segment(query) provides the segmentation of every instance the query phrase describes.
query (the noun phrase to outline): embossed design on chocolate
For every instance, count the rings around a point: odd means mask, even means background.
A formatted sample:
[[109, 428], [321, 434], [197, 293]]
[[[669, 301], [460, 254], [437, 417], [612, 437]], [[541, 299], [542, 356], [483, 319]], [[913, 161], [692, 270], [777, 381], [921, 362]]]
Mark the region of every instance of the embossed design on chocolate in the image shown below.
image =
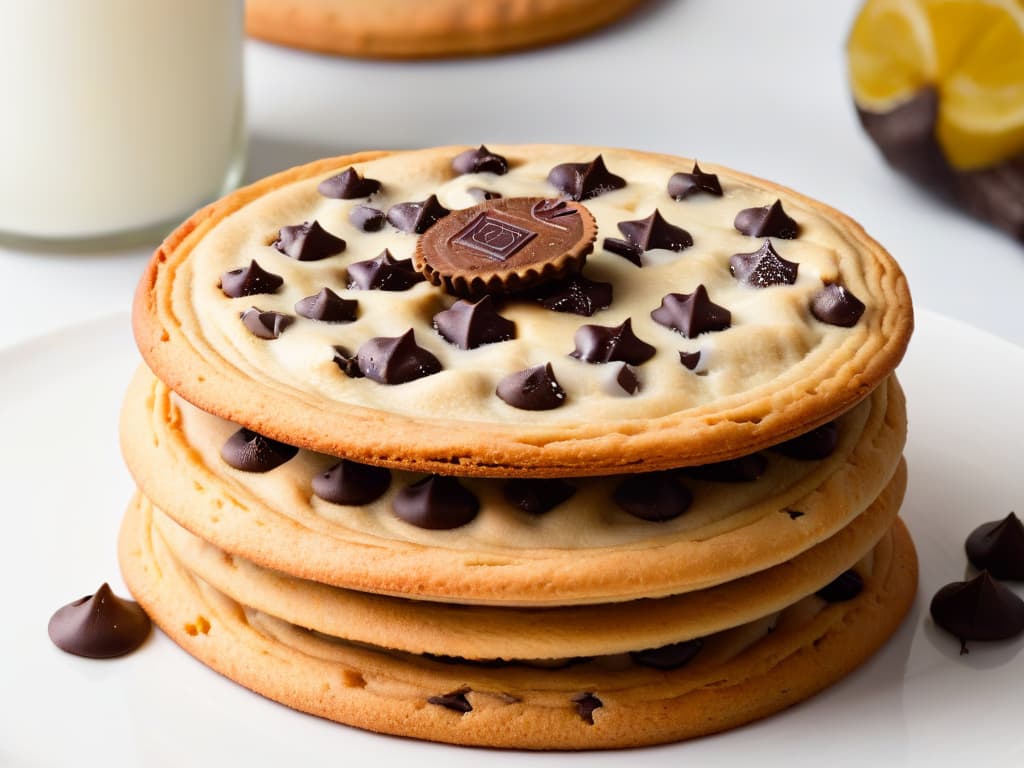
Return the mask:
[[670, 471], [662, 471], [632, 475], [623, 480], [614, 492], [614, 500], [621, 509], [638, 518], [653, 522], [664, 522], [675, 518], [684, 513], [692, 503], [692, 494], [678, 479], [675, 473]]
[[670, 644], [662, 647], [631, 652], [630, 656], [633, 662], [639, 665], [665, 671], [669, 671], [681, 668], [691, 662], [703, 648], [704, 642], [700, 637], [691, 640]]
[[693, 352], [679, 351], [679, 360], [682, 365], [689, 370], [695, 371], [700, 362], [701, 356], [700, 350]]
[[576, 201], [583, 201], [625, 187], [626, 180], [612, 173], [606, 168], [602, 155], [598, 154], [590, 163], [565, 163], [557, 165], [549, 172], [547, 179], [554, 187]]
[[605, 363], [615, 361], [620, 361], [634, 365], [640, 365], [655, 355], [656, 348], [638, 338], [632, 330], [631, 318], [627, 318], [623, 323], [617, 326], [583, 325], [574, 334], [575, 349], [570, 356], [589, 363]]
[[349, 322], [354, 321], [357, 317], [358, 301], [340, 297], [329, 288], [324, 287], [317, 294], [303, 298], [295, 304], [295, 310], [298, 315], [306, 318], [330, 323]]
[[651, 312], [651, 317], [660, 324], [677, 331], [688, 338], [694, 338], [703, 333], [724, 330], [731, 326], [731, 314], [729, 310], [712, 302], [704, 285], [700, 284], [692, 294], [670, 293], [665, 296], [659, 308]]
[[640, 247], [644, 252], [656, 249], [662, 249], [679, 252], [693, 245], [692, 236], [684, 229], [670, 223], [664, 219], [659, 210], [655, 209], [646, 219], [619, 222], [617, 226], [628, 242]]
[[344, 171], [321, 182], [318, 186], [319, 193], [326, 197], [336, 199], [352, 199], [368, 197], [381, 189], [381, 182], [375, 179], [362, 177], [354, 167], [349, 167]]
[[359, 367], [357, 355], [353, 354], [346, 348], [342, 346], [333, 346], [334, 353], [333, 361], [345, 375], [351, 378], [362, 378], [364, 375]]
[[347, 268], [350, 289], [394, 291], [407, 290], [424, 279], [412, 266], [412, 259], [398, 260], [394, 259], [389, 250], [385, 249], [376, 258], [352, 263]]
[[572, 276], [564, 280], [546, 285], [532, 292], [531, 296], [547, 309], [558, 312], [570, 313], [588, 317], [601, 310], [610, 306], [613, 298], [613, 288], [611, 283], [596, 281], [592, 281], [581, 274]]
[[346, 247], [346, 243], [343, 239], [327, 232], [316, 220], [299, 225], [287, 226], [281, 228], [277, 239], [271, 244], [276, 250], [298, 261], [317, 261], [343, 252]]
[[241, 319], [246, 328], [254, 335], [261, 339], [272, 340], [278, 338], [287, 327], [294, 322], [294, 318], [289, 315], [272, 311], [264, 311], [256, 307], [252, 307], [240, 314]]
[[516, 508], [533, 515], [539, 515], [547, 512], [571, 498], [576, 492], [577, 488], [563, 478], [546, 478], [542, 479], [526, 478], [515, 478], [506, 481], [503, 486], [503, 493], [506, 500]]
[[249, 266], [228, 271], [222, 274], [220, 280], [220, 287], [223, 293], [230, 298], [237, 298], [260, 294], [273, 294], [283, 285], [284, 281], [283, 277], [266, 271], [253, 259]]
[[241, 428], [230, 436], [221, 449], [220, 454], [223, 460], [230, 466], [241, 471], [253, 473], [264, 473], [272, 470], [292, 459], [298, 452], [298, 448], [271, 439], [245, 428]]
[[391, 474], [388, 469], [359, 463], [344, 459], [325, 472], [314, 476], [312, 480], [312, 488], [315, 495], [328, 502], [351, 506], [361, 506], [371, 503], [383, 495], [390, 486]]
[[462, 349], [473, 349], [485, 344], [501, 342], [515, 338], [516, 332], [515, 323], [499, 314], [491, 296], [487, 295], [475, 303], [460, 299], [450, 308], [434, 315], [433, 326], [444, 339]]
[[710, 481], [731, 483], [742, 482], [752, 482], [761, 477], [767, 468], [768, 461], [762, 454], [752, 454], [734, 459], [683, 469], [684, 474], [694, 478]]
[[48, 623], [48, 633], [51, 640], [57, 647], [68, 653], [89, 658], [111, 658], [126, 654], [141, 646], [151, 630], [151, 621], [139, 604], [115, 595], [108, 584], [104, 582], [94, 595], [85, 596], [62, 607], [53, 614]]
[[477, 252], [486, 258], [504, 262], [537, 236], [536, 232], [484, 212], [478, 216], [457, 234], [451, 242]]
[[961, 654], [967, 653], [966, 642], [970, 640], [989, 641], [1009, 639], [1024, 631], [1024, 601], [1006, 586], [993, 579], [987, 571], [982, 571], [976, 578], [963, 582], [953, 582], [941, 588], [935, 595], [930, 604], [930, 612], [936, 624], [952, 634], [961, 641]]
[[380, 230], [383, 226], [385, 222], [385, 214], [382, 210], [366, 205], [356, 205], [349, 211], [349, 220], [352, 225], [365, 232], [375, 232]]
[[845, 602], [853, 599], [860, 595], [864, 587], [864, 580], [857, 571], [851, 569], [844, 572], [817, 592], [817, 596], [830, 603]]
[[496, 390], [497, 396], [510, 405], [525, 410], [550, 410], [565, 404], [566, 394], [555, 378], [551, 364], [548, 363], [513, 373], [503, 378], [498, 384]]
[[490, 173], [498, 175], [507, 174], [509, 166], [506, 158], [490, 151], [482, 143], [479, 148], [467, 150], [457, 155], [452, 162], [452, 169], [459, 175], [475, 173]]
[[730, 273], [743, 285], [754, 288], [764, 288], [774, 285], [791, 285], [796, 282], [799, 264], [784, 259], [777, 253], [770, 240], [765, 240], [756, 252], [735, 254], [730, 257]]
[[392, 508], [395, 515], [404, 521], [421, 528], [436, 530], [447, 530], [457, 528], [467, 524], [475, 518], [479, 510], [479, 503], [476, 497], [453, 477], [436, 475], [431, 475], [416, 482], [399, 491], [392, 500]]
[[383, 384], [401, 384], [434, 374], [443, 369], [441, 363], [432, 353], [416, 344], [412, 328], [399, 337], [375, 337], [363, 343], [357, 353], [358, 366], [366, 377]]
[[501, 193], [496, 191], [474, 186], [475, 187], [468, 187], [466, 190], [470, 197], [478, 202], [483, 202], [491, 200], [496, 200], [504, 197]]
[[851, 327], [857, 323], [865, 310], [865, 304], [843, 286], [836, 283], [829, 283], [811, 299], [810, 309], [815, 318], [822, 322], [842, 327]]
[[792, 439], [774, 446], [774, 451], [790, 458], [807, 461], [824, 459], [831, 455], [838, 446], [839, 438], [839, 430], [836, 422], [828, 422]]
[[637, 374], [634, 368], [628, 364], [622, 363], [614, 377], [615, 386], [623, 392], [629, 395], [635, 395], [640, 389], [640, 382]]
[[693, 194], [704, 193], [721, 198], [723, 194], [717, 174], [706, 173], [701, 170], [698, 163], [694, 161], [693, 170], [689, 173], [681, 172], [673, 174], [668, 181], [667, 190], [670, 197], [677, 201], [681, 201]]
[[966, 553], [971, 563], [976, 567], [987, 571], [996, 578], [1019, 581], [1024, 581], [1024, 525], [1012, 510], [1003, 520], [986, 523], [976, 528], [968, 537], [965, 544]]
[[440, 204], [436, 196], [432, 194], [425, 201], [397, 203], [389, 208], [386, 215], [387, 221], [399, 230], [410, 233], [423, 234], [437, 222], [452, 212]]
[[436, 696], [432, 696], [427, 699], [428, 703], [435, 705], [441, 706], [447, 709], [463, 714], [471, 712], [473, 708], [466, 697], [466, 694], [472, 689], [464, 688], [447, 694]]
[[604, 703], [590, 691], [574, 696], [571, 700], [575, 705], [577, 713], [583, 721], [590, 725], [594, 724], [593, 712], [602, 707]]
[[799, 228], [797, 222], [785, 213], [780, 200], [777, 200], [769, 206], [750, 208], [741, 210], [735, 218], [734, 225], [737, 230], [746, 235], [754, 237], [776, 237], [780, 239], [794, 239], [798, 236]]

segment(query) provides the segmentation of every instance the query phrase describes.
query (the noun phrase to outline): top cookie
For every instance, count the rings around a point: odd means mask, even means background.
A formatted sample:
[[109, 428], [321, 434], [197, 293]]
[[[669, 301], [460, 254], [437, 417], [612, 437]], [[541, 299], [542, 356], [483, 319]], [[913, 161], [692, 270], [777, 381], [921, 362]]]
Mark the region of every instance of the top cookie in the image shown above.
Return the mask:
[[850, 218], [790, 190], [728, 170], [670, 156], [571, 146], [512, 146], [475, 149], [452, 147], [397, 153], [369, 153], [321, 161], [264, 179], [196, 213], [160, 246], [140, 283], [133, 312], [136, 337], [146, 362], [165, 383], [203, 409], [290, 444], [395, 468], [463, 475], [594, 475], [709, 463], [757, 451], [828, 421], [863, 399], [899, 362], [912, 330], [912, 314], [907, 284], [895, 261]]

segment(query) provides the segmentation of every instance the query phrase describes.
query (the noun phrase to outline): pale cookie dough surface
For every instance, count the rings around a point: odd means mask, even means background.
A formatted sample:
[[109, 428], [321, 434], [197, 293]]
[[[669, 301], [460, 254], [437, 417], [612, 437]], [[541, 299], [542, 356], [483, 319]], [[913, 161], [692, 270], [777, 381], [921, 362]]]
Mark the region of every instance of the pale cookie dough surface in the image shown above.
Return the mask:
[[[122, 528], [119, 549], [122, 570], [128, 587], [157, 624], [189, 653], [232, 680], [290, 707], [365, 729], [458, 744], [535, 749], [616, 748], [680, 740], [724, 730], [779, 711], [818, 692], [859, 665], [893, 633], [912, 602], [918, 569], [911, 540], [900, 522], [857, 567], [866, 587], [854, 600], [830, 604], [811, 596], [775, 615], [705, 639], [703, 648], [688, 665], [668, 672], [638, 666], [627, 656], [608, 656], [558, 669], [538, 669], [520, 665], [495, 668], [437, 662], [428, 658], [356, 645], [303, 629], [241, 605], [189, 574], [156, 537], [143, 536], [137, 517], [129, 516]], [[428, 700], [454, 693], [472, 709], [461, 713]], [[589, 695], [601, 703], [585, 718], [576, 701]]]
[[[160, 247], [138, 289], [133, 320], [140, 349], [157, 376], [198, 406], [278, 440], [365, 462], [466, 476], [607, 474], [706, 463], [752, 452], [829, 420], [861, 400], [894, 368], [904, 351], [913, 323], [905, 277], [886, 252], [846, 216], [789, 190], [708, 164], [703, 170], [718, 173], [725, 196], [694, 195], [678, 203], [665, 190], [671, 174], [692, 169], [691, 160], [620, 150], [568, 146], [494, 147], [511, 165], [508, 174], [454, 174], [450, 161], [463, 147], [328, 159], [258, 182], [197, 213]], [[424, 200], [432, 193], [451, 210], [476, 204], [467, 190], [476, 186], [514, 196], [559, 196], [545, 177], [557, 163], [591, 161], [600, 151], [610, 171], [626, 179], [626, 187], [583, 201], [598, 223], [597, 247], [582, 271], [586, 278], [613, 284], [612, 304], [590, 317], [551, 311], [528, 299], [509, 299], [500, 313], [516, 323], [516, 338], [465, 351], [446, 342], [432, 327], [432, 318], [456, 299], [424, 281], [403, 292], [348, 289], [347, 265], [375, 257], [387, 248], [397, 260], [411, 257], [418, 237], [385, 224], [380, 232], [364, 233], [349, 223], [349, 211], [361, 203], [385, 210], [399, 202]], [[730, 255], [756, 251], [764, 239], [745, 236], [732, 226], [740, 209], [770, 205], [777, 197], [801, 228], [796, 240], [771, 239], [781, 257], [800, 264], [795, 284], [755, 288], [744, 286], [729, 273]], [[396, 386], [346, 376], [333, 361], [335, 345], [353, 352], [370, 338], [399, 336], [408, 330], [444, 367], [440, 372]], [[572, 358], [575, 331], [585, 324], [616, 326], [629, 318], [637, 336], [658, 349], [651, 359], [635, 367], [641, 388], [631, 397], [609, 385], [618, 364], [591, 364]], [[358, 318], [350, 323], [325, 323], [298, 317], [275, 339], [258, 339], [240, 322], [240, 313], [254, 306], [295, 316], [294, 304], [326, 287], [359, 303]], [[695, 244], [679, 253], [658, 249], [643, 254], [643, 269], [600, 247], [606, 237], [621, 237], [617, 223], [645, 218], [655, 210], [690, 233]], [[688, 339], [651, 318], [667, 292], [690, 294], [700, 285], [732, 314], [732, 327]], [[549, 362], [566, 395], [562, 407], [529, 412], [509, 405], [494, 394], [498, 381], [511, 373]], [[348, 243], [344, 253], [317, 261], [295, 261], [269, 246], [281, 227], [314, 220]], [[867, 305], [863, 316], [851, 329], [819, 322], [809, 311], [810, 300], [827, 283], [839, 282]], [[254, 261], [285, 280], [275, 293], [228, 299], [219, 287], [221, 275]], [[384, 186], [367, 201], [327, 199], [316, 190], [319, 182], [352, 165]], [[680, 351], [703, 355], [696, 372], [680, 365]]]
[[129, 388], [122, 416], [122, 445], [126, 461], [142, 491], [179, 524], [225, 551], [294, 576], [352, 589], [450, 602], [543, 605], [606, 602], [662, 596], [705, 588], [779, 564], [833, 535], [872, 503], [896, 472], [905, 438], [906, 417], [902, 393], [894, 378], [839, 420], [840, 443], [828, 459], [804, 463], [769, 453], [765, 476], [753, 483], [722, 483], [684, 479], [695, 498], [689, 510], [665, 523], [641, 520], [620, 510], [611, 497], [620, 478], [577, 478], [577, 495], [541, 516], [518, 511], [503, 499], [500, 480], [470, 479], [459, 481], [479, 498], [482, 507], [473, 521], [453, 530], [425, 530], [396, 518], [390, 506], [395, 492], [420, 477], [394, 471], [390, 490], [377, 502], [359, 508], [327, 503], [312, 494], [310, 480], [337, 460], [305, 451], [268, 473], [241, 472], [230, 467], [220, 458], [220, 445], [237, 427], [183, 403], [145, 369], [140, 369]]

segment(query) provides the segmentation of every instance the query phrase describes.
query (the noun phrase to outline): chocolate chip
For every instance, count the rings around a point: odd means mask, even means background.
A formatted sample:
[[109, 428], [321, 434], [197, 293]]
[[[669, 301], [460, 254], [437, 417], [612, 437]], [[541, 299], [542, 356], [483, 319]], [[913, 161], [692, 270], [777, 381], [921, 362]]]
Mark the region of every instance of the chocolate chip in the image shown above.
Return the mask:
[[376, 258], [352, 263], [347, 268], [350, 289], [393, 291], [403, 291], [424, 280], [423, 276], [414, 270], [411, 259], [399, 260], [394, 259], [389, 250], [385, 249]]
[[514, 407], [526, 410], [550, 410], [565, 404], [566, 394], [555, 378], [551, 363], [538, 366], [513, 373], [503, 378], [497, 385], [496, 392], [499, 398]]
[[346, 348], [342, 346], [333, 346], [334, 352], [333, 362], [340, 368], [343, 373], [350, 378], [362, 378], [364, 375], [359, 367], [357, 355], [353, 354]]
[[829, 283], [811, 299], [810, 309], [813, 315], [821, 322], [842, 327], [851, 327], [857, 323], [865, 310], [865, 305], [855, 296], [842, 285], [835, 283]]
[[353, 199], [367, 197], [377, 192], [381, 187], [381, 181], [369, 178], [363, 178], [352, 166], [344, 171], [321, 182], [318, 186], [318, 190], [322, 196], [337, 199]]
[[254, 259], [248, 267], [240, 268], [223, 273], [220, 279], [220, 288], [226, 296], [233, 298], [261, 294], [274, 294], [284, 282], [283, 277], [268, 272], [262, 269]]
[[278, 239], [272, 243], [273, 247], [280, 252], [298, 261], [317, 261], [342, 252], [346, 249], [346, 241], [324, 230], [316, 220], [298, 225], [282, 227], [279, 231]]
[[776, 237], [782, 239], [794, 239], [798, 236], [799, 228], [795, 220], [788, 216], [783, 209], [781, 201], [777, 199], [772, 205], [745, 209], [740, 211], [735, 218], [734, 225], [737, 230], [746, 235], [756, 237]]
[[473, 708], [465, 695], [471, 690], [467, 688], [438, 696], [433, 696], [428, 698], [428, 703], [440, 706], [464, 714], [470, 712]]
[[635, 370], [628, 364], [622, 363], [614, 378], [615, 385], [628, 395], [634, 395], [640, 390], [640, 382]]
[[549, 173], [547, 180], [557, 189], [576, 201], [583, 201], [626, 186], [626, 182], [623, 178], [609, 172], [604, 163], [603, 158], [600, 154], [590, 163], [566, 163], [555, 166]]
[[354, 321], [357, 317], [358, 301], [342, 298], [325, 286], [315, 295], [303, 298], [295, 304], [295, 310], [298, 315], [310, 319], [333, 323]]
[[1024, 581], [1024, 526], [1013, 511], [1004, 520], [985, 523], [974, 530], [967, 539], [965, 546], [968, 558], [975, 567], [986, 570], [995, 578], [1019, 581]]
[[683, 366], [692, 371], [696, 369], [700, 361], [701, 355], [701, 351], [692, 352], [678, 351], [680, 362]]
[[478, 187], [468, 187], [466, 190], [470, 197], [478, 202], [483, 202], [491, 200], [503, 199], [503, 195], [499, 192]]
[[485, 296], [475, 303], [463, 300], [458, 301], [450, 308], [434, 315], [433, 326], [445, 340], [462, 349], [473, 349], [485, 344], [500, 342], [515, 338], [516, 330], [514, 322], [498, 314], [491, 296]]
[[455, 477], [431, 475], [399, 491], [392, 500], [392, 508], [396, 516], [406, 522], [421, 528], [435, 530], [447, 530], [457, 528], [467, 524], [475, 518], [479, 510], [479, 503], [476, 497], [459, 483]]
[[692, 503], [692, 495], [688, 489], [682, 485], [673, 472], [653, 472], [628, 476], [614, 492], [614, 500], [621, 509], [634, 516], [647, 521], [658, 522], [668, 521], [684, 513]]
[[801, 511], [789, 508], [784, 508], [786, 509], [780, 510], [789, 515], [791, 520], [795, 520], [805, 515], [805, 513]]
[[366, 377], [383, 384], [401, 384], [434, 374], [443, 369], [441, 363], [432, 353], [416, 344], [414, 330], [410, 329], [399, 337], [375, 337], [363, 343], [357, 353], [359, 368]]
[[730, 257], [730, 273], [743, 285], [754, 288], [765, 288], [773, 285], [794, 284], [797, 278], [798, 264], [784, 259], [777, 253], [770, 240], [765, 240], [757, 251], [750, 253], [739, 253]]
[[627, 240], [641, 248], [644, 252], [656, 249], [663, 249], [678, 252], [693, 245], [692, 236], [685, 230], [666, 221], [656, 208], [647, 218], [640, 220], [619, 222], [618, 227]]
[[366, 465], [344, 459], [325, 472], [312, 478], [312, 489], [316, 496], [328, 502], [351, 506], [361, 506], [371, 503], [383, 495], [390, 485], [391, 473], [387, 468]]
[[612, 238], [605, 238], [603, 245], [604, 250], [622, 257], [626, 259], [638, 267], [643, 267], [641, 256], [644, 250], [641, 246], [635, 244], [627, 240]]
[[839, 430], [836, 422], [828, 422], [797, 437], [772, 447], [774, 451], [790, 458], [807, 461], [824, 459], [831, 455], [837, 448], [839, 440]]
[[695, 160], [691, 173], [682, 172], [674, 174], [669, 180], [667, 187], [668, 195], [677, 201], [681, 201], [690, 195], [703, 192], [720, 198], [723, 194], [717, 175], [703, 172]]
[[455, 157], [452, 162], [452, 168], [457, 174], [488, 173], [503, 175], [508, 172], [508, 162], [504, 157], [490, 151], [483, 144], [476, 150], [466, 150]]
[[692, 294], [669, 293], [665, 296], [659, 308], [651, 312], [651, 317], [660, 324], [677, 331], [689, 338], [694, 338], [702, 333], [724, 330], [731, 326], [731, 311], [711, 302], [705, 287], [702, 283]]
[[987, 571], [983, 571], [971, 581], [949, 583], [936, 593], [930, 604], [930, 612], [936, 624], [960, 639], [962, 644], [961, 653], [966, 653], [966, 640], [989, 641], [1009, 639], [1024, 631], [1024, 601], [1006, 586], [993, 579]]
[[240, 314], [242, 322], [249, 331], [259, 338], [270, 340], [278, 338], [281, 334], [294, 320], [292, 316], [272, 311], [263, 311], [256, 307], [252, 307]]
[[504, 482], [503, 493], [506, 500], [515, 507], [533, 515], [543, 514], [566, 501], [576, 493], [576, 487], [562, 478], [541, 479], [524, 478], [516, 478]]
[[138, 603], [118, 597], [105, 582], [93, 595], [83, 597], [60, 608], [51, 617], [48, 624], [48, 633], [51, 640], [61, 650], [76, 655], [91, 658], [110, 658], [127, 654], [140, 646], [149, 634], [151, 626], [149, 618]]
[[595, 312], [611, 306], [613, 291], [611, 283], [592, 281], [581, 275], [574, 275], [566, 279], [545, 285], [530, 294], [544, 307], [549, 310], [591, 317]]
[[436, 196], [432, 194], [426, 200], [418, 202], [405, 202], [396, 204], [390, 207], [386, 215], [388, 222], [401, 231], [418, 234], [424, 233], [439, 220], [448, 215], [451, 211], [440, 204]]
[[356, 205], [349, 211], [349, 220], [352, 225], [365, 232], [374, 232], [378, 231], [382, 228], [385, 221], [385, 214], [382, 210], [366, 205]]
[[241, 428], [228, 438], [219, 452], [223, 460], [230, 466], [241, 471], [255, 473], [264, 473], [272, 470], [285, 463], [298, 454], [298, 448], [271, 439], [245, 428]]
[[623, 323], [617, 326], [583, 325], [574, 334], [575, 349], [570, 356], [589, 363], [605, 363], [613, 361], [620, 361], [639, 366], [655, 355], [656, 348], [638, 338], [632, 330], [631, 318], [627, 318]]
[[576, 710], [581, 719], [589, 725], [594, 725], [593, 712], [603, 706], [603, 702], [591, 692], [586, 692], [572, 697], [571, 701], [575, 704]]
[[722, 482], [753, 482], [760, 478], [766, 470], [768, 463], [767, 459], [760, 454], [752, 454], [729, 460], [686, 468], [683, 473], [695, 478], [709, 481]]
[[830, 603], [844, 602], [852, 600], [862, 593], [864, 586], [863, 579], [856, 570], [847, 570], [817, 592], [817, 596]]
[[703, 648], [704, 641], [700, 638], [671, 644], [656, 648], [643, 650], [630, 653], [631, 660], [638, 665], [665, 671], [678, 669], [690, 663]]

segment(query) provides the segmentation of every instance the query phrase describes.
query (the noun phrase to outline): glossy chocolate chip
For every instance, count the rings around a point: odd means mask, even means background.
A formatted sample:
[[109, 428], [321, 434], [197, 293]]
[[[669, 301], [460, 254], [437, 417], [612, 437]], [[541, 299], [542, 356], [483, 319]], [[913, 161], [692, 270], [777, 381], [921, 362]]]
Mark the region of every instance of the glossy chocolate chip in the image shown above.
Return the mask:
[[1006, 586], [993, 579], [987, 571], [983, 571], [977, 577], [969, 581], [950, 583], [939, 590], [931, 600], [930, 611], [936, 624], [960, 639], [962, 644], [961, 654], [967, 652], [965, 643], [970, 640], [989, 641], [1009, 639], [1024, 631], [1024, 601]]
[[457, 528], [467, 524], [475, 518], [479, 510], [479, 503], [476, 497], [453, 477], [432, 475], [400, 490], [395, 496], [392, 502], [392, 509], [398, 518], [417, 527], [434, 530], [447, 530]]
[[242, 322], [251, 333], [261, 339], [272, 340], [278, 338], [287, 327], [294, 322], [294, 318], [289, 315], [272, 311], [263, 311], [256, 307], [252, 307], [240, 314]]
[[516, 327], [514, 322], [500, 315], [491, 296], [485, 296], [475, 303], [464, 300], [457, 301], [452, 307], [433, 316], [433, 326], [444, 339], [462, 349], [473, 349], [485, 344], [500, 342], [516, 338]]
[[583, 201], [626, 186], [626, 180], [610, 172], [606, 167], [602, 156], [598, 155], [594, 160], [588, 163], [566, 163], [557, 165], [549, 172], [548, 182], [575, 201]]
[[589, 363], [606, 363], [614, 361], [620, 361], [639, 366], [655, 355], [656, 348], [638, 338], [632, 330], [631, 318], [627, 318], [623, 323], [617, 326], [583, 325], [574, 334], [575, 349], [570, 356]]
[[48, 633], [51, 640], [61, 650], [76, 655], [91, 658], [110, 658], [127, 654], [140, 646], [149, 634], [151, 627], [150, 619], [137, 602], [117, 597], [105, 582], [93, 595], [83, 597], [60, 608], [51, 617], [48, 624]]
[[586, 692], [575, 696], [571, 700], [574, 704], [579, 717], [585, 722], [590, 725], [594, 724], [593, 712], [603, 706], [603, 702], [591, 692]]
[[282, 227], [279, 231], [278, 239], [272, 243], [273, 247], [280, 252], [298, 261], [316, 261], [344, 252], [346, 241], [326, 231], [316, 220], [298, 225]]
[[477, 149], [467, 150], [457, 155], [452, 162], [452, 168], [457, 174], [488, 173], [503, 175], [508, 172], [508, 163], [505, 157], [492, 152], [483, 144]]
[[498, 384], [496, 390], [497, 396], [510, 405], [525, 410], [549, 410], [559, 407], [566, 402], [566, 394], [555, 378], [551, 363], [538, 366], [513, 373], [503, 378]]
[[325, 472], [312, 478], [312, 488], [315, 495], [326, 501], [342, 505], [357, 506], [369, 504], [382, 496], [391, 484], [391, 472], [386, 468], [367, 465], [344, 459]]
[[639, 665], [665, 671], [679, 669], [691, 662], [703, 648], [704, 641], [700, 638], [671, 644], [657, 648], [643, 650], [629, 653], [632, 661]]
[[673, 472], [652, 472], [643, 474], [631, 475], [622, 481], [614, 493], [614, 500], [619, 507], [628, 513], [641, 519], [654, 522], [668, 521], [684, 513], [692, 503], [692, 494], [677, 478]]
[[365, 205], [356, 205], [349, 211], [349, 220], [352, 225], [365, 232], [375, 232], [380, 230], [384, 225], [386, 218], [383, 211], [373, 207]]
[[618, 227], [621, 233], [625, 236], [627, 241], [641, 248], [644, 252], [656, 249], [662, 249], [678, 252], [693, 245], [692, 236], [685, 230], [666, 221], [659, 212], [657, 208], [646, 219], [619, 222]]
[[651, 312], [651, 317], [660, 324], [677, 331], [688, 338], [694, 338], [702, 333], [725, 330], [731, 326], [731, 314], [729, 310], [712, 302], [705, 287], [702, 283], [692, 294], [670, 293], [665, 296], [659, 308]]
[[451, 211], [440, 204], [436, 196], [432, 194], [425, 201], [399, 203], [390, 207], [386, 215], [387, 221], [399, 230], [410, 233], [421, 234], [425, 232], [440, 219], [448, 215]]
[[839, 440], [839, 430], [836, 422], [828, 422], [797, 437], [773, 447], [774, 451], [790, 458], [807, 461], [824, 459], [831, 455], [837, 448]]
[[636, 371], [628, 364], [623, 363], [619, 368], [614, 377], [615, 386], [623, 392], [629, 395], [635, 395], [640, 389], [640, 382]]
[[741, 210], [734, 219], [734, 227], [743, 234], [754, 237], [776, 237], [780, 239], [794, 239], [798, 236], [799, 228], [795, 220], [785, 213], [780, 200], [777, 200], [769, 206], [750, 208]]
[[316, 294], [299, 300], [295, 305], [295, 310], [298, 315], [306, 318], [330, 323], [349, 322], [353, 321], [357, 318], [358, 306], [358, 301], [342, 298], [325, 286]]
[[817, 592], [817, 596], [830, 603], [845, 602], [852, 600], [862, 593], [864, 586], [863, 579], [856, 570], [847, 570]]
[[681, 201], [693, 194], [704, 193], [721, 198], [723, 194], [717, 175], [703, 172], [695, 160], [691, 173], [682, 172], [674, 174], [669, 180], [667, 187], [668, 195], [677, 201]]
[[683, 472], [692, 477], [699, 479], [718, 482], [753, 482], [760, 478], [767, 468], [768, 461], [762, 454], [752, 454], [720, 462], [687, 468]]
[[297, 455], [298, 448], [268, 438], [245, 428], [241, 428], [229, 437], [222, 447], [220, 453], [223, 460], [232, 467], [241, 471], [255, 473], [264, 473], [272, 470], [285, 463]]
[[475, 187], [468, 187], [466, 190], [470, 197], [479, 203], [491, 200], [503, 199], [503, 195], [499, 192], [496, 191], [474, 186]]
[[588, 317], [601, 310], [606, 308], [612, 304], [613, 290], [611, 283], [592, 281], [582, 275], [575, 275], [565, 279], [542, 286], [530, 294], [545, 308], [554, 311], [575, 314]]
[[428, 697], [428, 703], [444, 707], [445, 708], [463, 714], [471, 712], [473, 708], [466, 696], [470, 689], [463, 689], [443, 695]]
[[368, 197], [381, 189], [381, 182], [375, 179], [362, 177], [352, 166], [344, 171], [321, 182], [318, 186], [318, 190], [323, 196], [335, 199], [352, 199]]
[[844, 327], [851, 327], [857, 323], [865, 310], [865, 305], [853, 294], [840, 284], [829, 283], [811, 299], [810, 309], [815, 318], [824, 323]]
[[571, 498], [576, 492], [576, 487], [562, 478], [541, 479], [525, 478], [515, 478], [505, 482], [503, 486], [503, 493], [506, 500], [515, 507], [530, 514], [539, 515], [547, 512]]
[[689, 370], [695, 371], [700, 361], [701, 355], [700, 351], [691, 352], [679, 351], [679, 360], [682, 365]]
[[394, 259], [389, 250], [385, 249], [376, 258], [352, 263], [347, 267], [348, 285], [350, 289], [394, 291], [403, 291], [424, 280], [423, 276], [414, 270], [411, 259], [399, 260]]
[[640, 246], [627, 240], [614, 238], [605, 238], [602, 247], [609, 252], [622, 257], [626, 259], [638, 267], [643, 267], [642, 254], [645, 250]]
[[1024, 525], [1014, 512], [1010, 512], [1008, 516], [1002, 520], [985, 523], [974, 530], [967, 538], [965, 547], [968, 558], [975, 567], [986, 570], [995, 578], [1019, 581], [1024, 581]]
[[273, 274], [262, 269], [254, 259], [249, 266], [228, 271], [222, 274], [220, 280], [220, 288], [227, 297], [234, 298], [262, 294], [274, 294], [284, 282], [283, 277]]
[[414, 330], [410, 329], [399, 337], [375, 337], [362, 344], [357, 353], [359, 368], [366, 377], [383, 384], [401, 384], [434, 374], [443, 369], [441, 363], [432, 353], [416, 344]]
[[730, 257], [730, 273], [743, 285], [754, 288], [764, 288], [774, 285], [793, 285], [797, 278], [798, 264], [784, 259], [778, 254], [770, 240], [765, 240], [757, 251], [750, 253], [739, 253]]
[[333, 361], [345, 375], [351, 378], [362, 378], [364, 375], [358, 364], [358, 357], [343, 346], [333, 346], [334, 354]]

